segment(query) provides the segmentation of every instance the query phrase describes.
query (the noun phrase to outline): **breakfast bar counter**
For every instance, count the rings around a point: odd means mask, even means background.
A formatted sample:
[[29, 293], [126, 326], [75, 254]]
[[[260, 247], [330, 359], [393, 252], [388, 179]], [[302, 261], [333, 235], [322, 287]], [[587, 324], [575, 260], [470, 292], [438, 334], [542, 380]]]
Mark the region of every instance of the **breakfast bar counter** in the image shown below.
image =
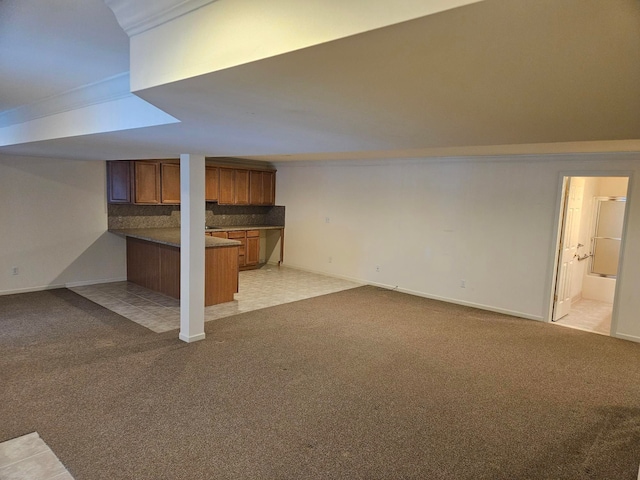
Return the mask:
[[[142, 286], [174, 298], [180, 298], [180, 228], [144, 228], [140, 229], [129, 229], [109, 230], [114, 234], [126, 237], [127, 280]], [[241, 241], [205, 236], [205, 306], [233, 301], [238, 289], [238, 252]]]

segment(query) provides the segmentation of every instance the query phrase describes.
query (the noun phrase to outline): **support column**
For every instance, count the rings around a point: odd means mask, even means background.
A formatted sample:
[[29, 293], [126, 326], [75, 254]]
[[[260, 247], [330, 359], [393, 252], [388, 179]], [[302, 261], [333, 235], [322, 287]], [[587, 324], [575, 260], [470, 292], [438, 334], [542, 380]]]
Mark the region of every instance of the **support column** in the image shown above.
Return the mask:
[[181, 154], [180, 159], [181, 209], [180, 289], [180, 331], [179, 338], [187, 343], [205, 339], [204, 326], [205, 252], [205, 238], [204, 234], [205, 218], [205, 158], [201, 155]]

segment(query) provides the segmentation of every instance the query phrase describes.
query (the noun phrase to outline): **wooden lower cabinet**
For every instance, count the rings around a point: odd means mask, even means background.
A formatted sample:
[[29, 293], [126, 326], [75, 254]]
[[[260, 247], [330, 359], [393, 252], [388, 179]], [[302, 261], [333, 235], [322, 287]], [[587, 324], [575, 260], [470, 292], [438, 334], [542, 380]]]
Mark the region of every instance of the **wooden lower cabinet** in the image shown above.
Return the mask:
[[241, 271], [246, 265], [246, 231], [227, 231], [228, 238], [241, 242], [238, 252], [238, 264]]
[[236, 263], [238, 246], [229, 246], [227, 247], [207, 248], [205, 254], [205, 306], [234, 301], [234, 293], [238, 292], [238, 268]]
[[[131, 282], [175, 298], [180, 298], [180, 248], [139, 239], [127, 237], [127, 279]], [[232, 301], [238, 289], [238, 246], [224, 246], [205, 249], [205, 306]]]
[[260, 248], [260, 230], [248, 230], [246, 234], [245, 266], [249, 267], [253, 267], [257, 266], [259, 262]]
[[257, 268], [259, 263], [260, 251], [260, 230], [233, 230], [235, 231], [221, 232], [212, 232], [208, 234], [213, 236], [231, 239], [241, 242], [238, 251], [238, 265], [240, 270], [245, 270]]
[[159, 244], [128, 237], [126, 241], [127, 280], [133, 283], [137, 284], [155, 291], [162, 291], [160, 280], [160, 255]]

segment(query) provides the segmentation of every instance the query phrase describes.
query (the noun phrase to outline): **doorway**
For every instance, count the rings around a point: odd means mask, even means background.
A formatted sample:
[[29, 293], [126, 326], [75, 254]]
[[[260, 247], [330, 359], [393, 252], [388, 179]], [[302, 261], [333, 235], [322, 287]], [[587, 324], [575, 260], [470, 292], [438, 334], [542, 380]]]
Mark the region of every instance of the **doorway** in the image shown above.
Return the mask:
[[557, 268], [552, 315], [551, 319], [555, 324], [606, 335], [611, 335], [615, 289], [620, 257], [628, 184], [628, 177], [577, 177], [563, 177], [563, 206], [561, 210]]

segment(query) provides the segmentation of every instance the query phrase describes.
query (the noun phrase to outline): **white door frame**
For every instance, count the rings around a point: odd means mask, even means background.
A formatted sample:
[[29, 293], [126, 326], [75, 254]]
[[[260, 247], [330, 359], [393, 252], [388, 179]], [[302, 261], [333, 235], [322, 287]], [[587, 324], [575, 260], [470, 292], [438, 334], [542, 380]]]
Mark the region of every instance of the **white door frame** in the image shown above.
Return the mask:
[[624, 275], [624, 256], [627, 239], [627, 233], [630, 207], [629, 207], [632, 194], [633, 176], [633, 171], [625, 170], [577, 170], [575, 171], [563, 171], [559, 173], [556, 200], [556, 207], [554, 220], [553, 249], [554, 254], [550, 260], [547, 287], [548, 294], [547, 299], [547, 313], [544, 322], [551, 322], [553, 313], [555, 291], [557, 279], [560, 243], [563, 225], [563, 215], [565, 189], [569, 187], [565, 181], [565, 177], [628, 177], [627, 198], [620, 251], [620, 258], [614, 296], [610, 336], [617, 337], [618, 313], [618, 301], [620, 288]]

